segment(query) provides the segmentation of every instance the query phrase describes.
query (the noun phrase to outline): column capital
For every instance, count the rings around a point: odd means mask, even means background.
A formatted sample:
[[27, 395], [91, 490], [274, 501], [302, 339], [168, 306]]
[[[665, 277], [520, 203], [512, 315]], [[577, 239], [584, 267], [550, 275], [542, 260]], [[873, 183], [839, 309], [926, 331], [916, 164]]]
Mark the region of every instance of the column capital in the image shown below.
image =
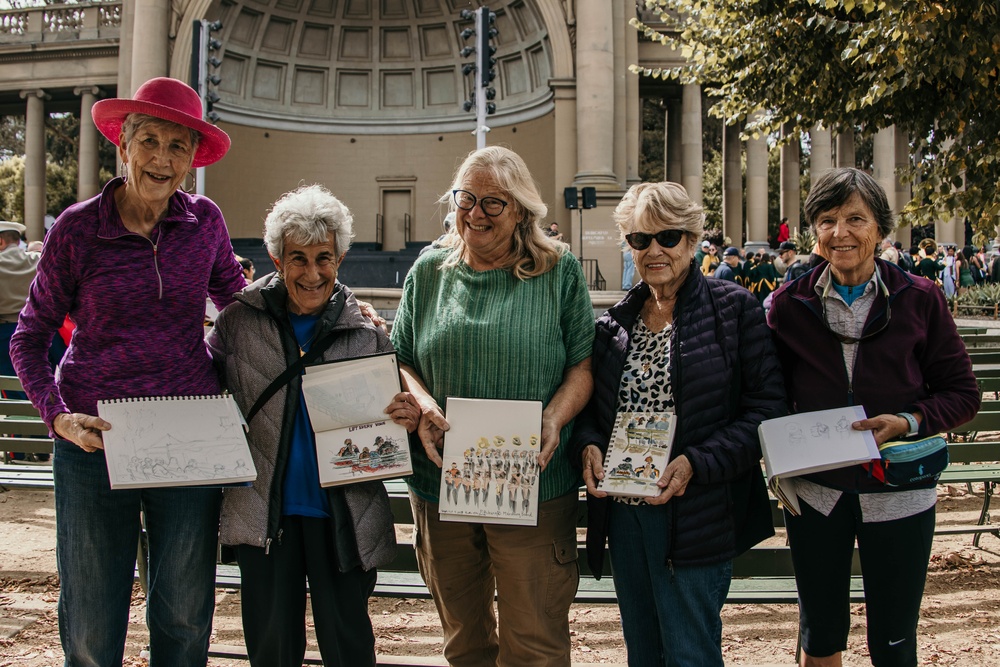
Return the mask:
[[88, 93], [97, 97], [103, 97], [103, 92], [99, 86], [93, 85], [95, 86], [81, 86], [73, 88], [73, 94], [77, 96], [81, 96]]
[[42, 89], [28, 89], [20, 91], [19, 95], [21, 99], [27, 99], [33, 96], [43, 100], [48, 100], [52, 97]]

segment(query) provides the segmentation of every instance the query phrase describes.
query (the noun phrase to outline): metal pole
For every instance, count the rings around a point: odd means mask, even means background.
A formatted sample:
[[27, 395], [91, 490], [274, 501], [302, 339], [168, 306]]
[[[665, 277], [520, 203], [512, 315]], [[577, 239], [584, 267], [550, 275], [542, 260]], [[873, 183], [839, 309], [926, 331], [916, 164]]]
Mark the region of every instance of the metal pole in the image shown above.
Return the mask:
[[488, 39], [483, 39], [484, 31], [489, 31], [488, 8], [484, 6], [476, 10], [475, 18], [477, 41], [477, 62], [475, 82], [476, 124], [475, 134], [477, 139], [477, 150], [485, 148], [486, 144], [486, 133], [490, 131], [486, 125], [486, 86], [484, 66], [488, 61], [489, 54], [479, 52], [482, 48], [482, 44], [488, 43]]

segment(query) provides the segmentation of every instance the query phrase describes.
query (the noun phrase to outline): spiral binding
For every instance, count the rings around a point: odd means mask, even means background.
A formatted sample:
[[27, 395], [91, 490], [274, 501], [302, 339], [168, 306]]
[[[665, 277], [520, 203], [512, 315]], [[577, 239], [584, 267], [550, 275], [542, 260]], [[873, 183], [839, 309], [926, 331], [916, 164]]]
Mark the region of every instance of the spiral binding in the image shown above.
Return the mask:
[[136, 397], [98, 400], [98, 404], [124, 404], [148, 402], [183, 401], [194, 401], [218, 399], [225, 399], [229, 394], [216, 394], [214, 395], [173, 396], [158, 396]]

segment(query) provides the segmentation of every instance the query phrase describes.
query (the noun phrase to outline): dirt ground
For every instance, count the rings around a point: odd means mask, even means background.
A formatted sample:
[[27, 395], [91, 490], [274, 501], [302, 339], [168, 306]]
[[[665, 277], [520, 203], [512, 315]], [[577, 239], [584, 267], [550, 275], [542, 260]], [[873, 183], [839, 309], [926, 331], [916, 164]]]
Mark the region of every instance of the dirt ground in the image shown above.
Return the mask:
[[[58, 578], [55, 573], [55, 522], [51, 491], [16, 490], [0, 493], [0, 667], [54, 667], [62, 663], [57, 624]], [[920, 665], [1000, 666], [1000, 538], [984, 534], [980, 549], [973, 549], [969, 535], [936, 538], [920, 624]], [[725, 607], [723, 644], [727, 665], [794, 665], [797, 619], [795, 605], [738, 604]], [[399, 656], [440, 656], [440, 628], [431, 602], [377, 598], [370, 603], [379, 654]], [[626, 658], [616, 607], [609, 605], [574, 605], [571, 612], [574, 663], [625, 663]], [[976, 484], [969, 495], [964, 487], [939, 487], [939, 525], [975, 523], [982, 500], [983, 488]], [[217, 644], [242, 645], [238, 591], [218, 590], [213, 643]], [[144, 601], [138, 589], [134, 595], [125, 665], [147, 665], [140, 655], [146, 643]], [[845, 664], [849, 666], [869, 665], [864, 639], [864, 605], [855, 605], [852, 611], [854, 622]], [[246, 667], [246, 662], [213, 658], [209, 665]], [[778, 545], [783, 537], [773, 538]]]

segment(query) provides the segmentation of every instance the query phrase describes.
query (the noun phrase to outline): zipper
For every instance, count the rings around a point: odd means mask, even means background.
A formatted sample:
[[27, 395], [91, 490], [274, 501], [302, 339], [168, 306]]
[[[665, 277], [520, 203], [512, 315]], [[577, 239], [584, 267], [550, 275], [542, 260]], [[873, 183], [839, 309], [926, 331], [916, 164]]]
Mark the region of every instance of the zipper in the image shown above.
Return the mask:
[[158, 243], [150, 241], [153, 249], [153, 257], [154, 269], [156, 273], [158, 281], [158, 288], [159, 292], [158, 299], [162, 301], [163, 293], [163, 286], [162, 277], [159, 270], [158, 263]]

